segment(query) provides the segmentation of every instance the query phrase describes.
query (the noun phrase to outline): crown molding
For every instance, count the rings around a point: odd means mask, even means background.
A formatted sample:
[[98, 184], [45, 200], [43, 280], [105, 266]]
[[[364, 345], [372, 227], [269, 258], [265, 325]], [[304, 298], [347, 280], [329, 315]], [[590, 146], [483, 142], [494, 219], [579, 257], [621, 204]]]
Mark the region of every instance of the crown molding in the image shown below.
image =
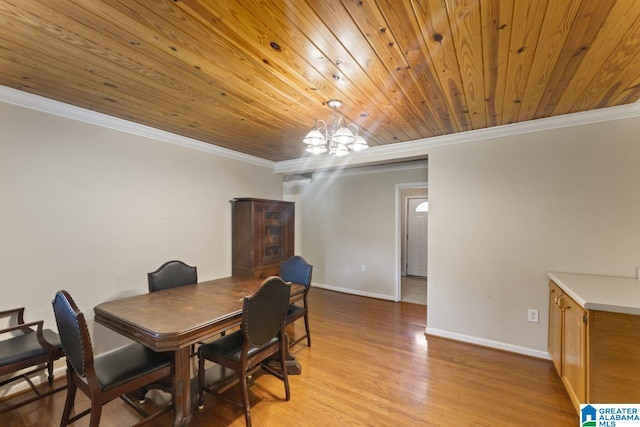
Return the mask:
[[312, 173], [312, 180], [322, 179], [327, 178], [334, 179], [336, 175], [345, 176], [360, 175], [364, 174], [392, 172], [416, 169], [428, 169], [428, 160], [421, 160], [419, 161], [412, 161], [384, 164], [357, 167], [336, 171], [338, 170], [319, 171]]
[[[339, 176], [341, 177], [377, 173], [381, 173], [403, 171], [417, 169], [428, 169], [428, 160], [404, 162], [367, 166], [338, 170], [325, 170], [312, 173], [310, 178], [291, 179], [283, 182], [283, 189], [289, 189], [309, 185], [315, 181], [323, 179], [334, 179]], [[402, 184], [408, 186], [415, 186], [419, 184], [412, 184]], [[426, 182], [420, 184], [426, 187]]]
[[517, 123], [456, 133], [406, 142], [390, 144], [370, 148], [363, 151], [351, 153], [347, 156], [335, 159], [328, 156], [308, 156], [298, 159], [276, 162], [275, 169], [277, 173], [300, 173], [336, 169], [341, 170], [346, 168], [393, 161], [418, 159], [427, 157], [431, 148], [478, 141], [561, 128], [570, 127], [629, 118], [635, 118], [640, 116], [640, 101], [631, 104], [563, 115]]
[[290, 174], [334, 170], [422, 159], [427, 158], [430, 149], [443, 146], [548, 130], [630, 118], [640, 117], [640, 101], [631, 104], [563, 115], [517, 123], [404, 142], [372, 147], [367, 150], [351, 153], [347, 156], [335, 159], [328, 156], [307, 156], [297, 159], [274, 162], [228, 149], [190, 138], [93, 111], [8, 87], [0, 85], [0, 101], [11, 104], [103, 127], [121, 131], [239, 161], [271, 169], [280, 174]]
[[268, 168], [273, 170], [275, 166], [274, 162], [214, 145], [194, 139], [129, 121], [97, 112], [8, 87], [0, 85], [0, 101], [11, 104], [50, 114], [144, 137], [171, 144], [204, 152], [226, 158], [237, 160], [259, 166]]
[[291, 180], [287, 181], [283, 181], [283, 188], [285, 189], [292, 188], [300, 186], [305, 186], [311, 184], [312, 180], [311, 178], [303, 178], [299, 179]]

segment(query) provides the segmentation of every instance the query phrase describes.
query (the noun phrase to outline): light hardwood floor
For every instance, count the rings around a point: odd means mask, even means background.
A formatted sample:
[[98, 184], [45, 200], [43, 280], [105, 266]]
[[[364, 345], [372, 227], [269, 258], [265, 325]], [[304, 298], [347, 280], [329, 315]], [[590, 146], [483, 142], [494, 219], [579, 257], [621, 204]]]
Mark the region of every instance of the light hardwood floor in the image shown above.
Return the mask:
[[[425, 338], [426, 306], [408, 303], [397, 303], [349, 295], [313, 288], [310, 293], [312, 348], [300, 343], [292, 349], [302, 366], [302, 375], [290, 377], [292, 400], [285, 402], [283, 383], [268, 375], [260, 375], [250, 389], [254, 426], [394, 426], [576, 426], [579, 419], [550, 361], [536, 359], [433, 337]], [[0, 426], [58, 426], [66, 391], [42, 401], [0, 416]], [[194, 410], [193, 427], [244, 426], [243, 412], [222, 399], [207, 395], [203, 411]], [[129, 426], [139, 420], [138, 415], [118, 399], [104, 406], [101, 427]], [[167, 414], [153, 425], [171, 426], [171, 415]], [[302, 322], [297, 322], [292, 335], [302, 330]], [[88, 416], [75, 425], [88, 426]], [[227, 395], [239, 397], [233, 387]], [[79, 405], [87, 404], [87, 399], [81, 398]]]

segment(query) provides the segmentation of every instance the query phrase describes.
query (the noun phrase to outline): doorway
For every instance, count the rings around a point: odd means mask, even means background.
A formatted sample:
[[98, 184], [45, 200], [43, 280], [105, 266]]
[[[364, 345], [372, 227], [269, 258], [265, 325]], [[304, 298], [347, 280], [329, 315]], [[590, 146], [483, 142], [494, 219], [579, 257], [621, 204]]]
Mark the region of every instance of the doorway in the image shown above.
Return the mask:
[[428, 203], [428, 190], [427, 183], [417, 183], [397, 184], [397, 204], [398, 234], [397, 239], [399, 251], [398, 255], [396, 301], [410, 302], [425, 305], [427, 304], [427, 279]]

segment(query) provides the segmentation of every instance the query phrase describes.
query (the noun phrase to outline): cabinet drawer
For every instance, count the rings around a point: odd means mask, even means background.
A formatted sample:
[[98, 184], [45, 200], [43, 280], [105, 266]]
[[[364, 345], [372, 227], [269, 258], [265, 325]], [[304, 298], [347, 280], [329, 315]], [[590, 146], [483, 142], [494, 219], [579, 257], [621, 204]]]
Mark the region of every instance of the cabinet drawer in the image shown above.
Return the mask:
[[263, 278], [263, 279], [267, 278], [271, 276], [278, 276], [279, 274], [279, 265], [277, 266], [271, 266], [253, 269], [253, 277], [258, 278]]

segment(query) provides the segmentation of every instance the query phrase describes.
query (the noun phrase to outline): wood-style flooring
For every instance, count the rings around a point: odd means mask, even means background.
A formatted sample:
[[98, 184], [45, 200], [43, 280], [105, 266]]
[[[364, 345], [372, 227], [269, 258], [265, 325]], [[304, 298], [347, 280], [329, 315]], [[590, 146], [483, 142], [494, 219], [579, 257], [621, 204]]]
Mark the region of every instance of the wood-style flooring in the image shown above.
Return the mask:
[[[283, 383], [268, 375], [259, 375], [250, 389], [253, 426], [394, 426], [576, 426], [580, 421], [551, 362], [433, 337], [425, 338], [426, 306], [408, 303], [398, 303], [344, 294], [313, 288], [310, 293], [312, 347], [308, 349], [302, 341], [291, 350], [302, 365], [302, 375], [290, 377], [291, 401], [285, 402]], [[46, 427], [59, 425], [66, 392], [62, 392], [34, 404], [0, 415], [0, 426], [11, 427], [37, 426]], [[242, 410], [221, 399], [207, 394], [203, 411], [195, 409], [191, 427], [245, 426]], [[104, 406], [100, 425], [104, 427], [129, 426], [140, 420], [139, 416], [119, 399]], [[172, 414], [166, 414], [152, 425], [171, 426]], [[77, 409], [89, 402], [78, 392]], [[291, 335], [302, 330], [304, 322], [298, 321]], [[238, 397], [235, 386], [227, 391], [229, 397]], [[88, 426], [89, 416], [74, 425]]]

